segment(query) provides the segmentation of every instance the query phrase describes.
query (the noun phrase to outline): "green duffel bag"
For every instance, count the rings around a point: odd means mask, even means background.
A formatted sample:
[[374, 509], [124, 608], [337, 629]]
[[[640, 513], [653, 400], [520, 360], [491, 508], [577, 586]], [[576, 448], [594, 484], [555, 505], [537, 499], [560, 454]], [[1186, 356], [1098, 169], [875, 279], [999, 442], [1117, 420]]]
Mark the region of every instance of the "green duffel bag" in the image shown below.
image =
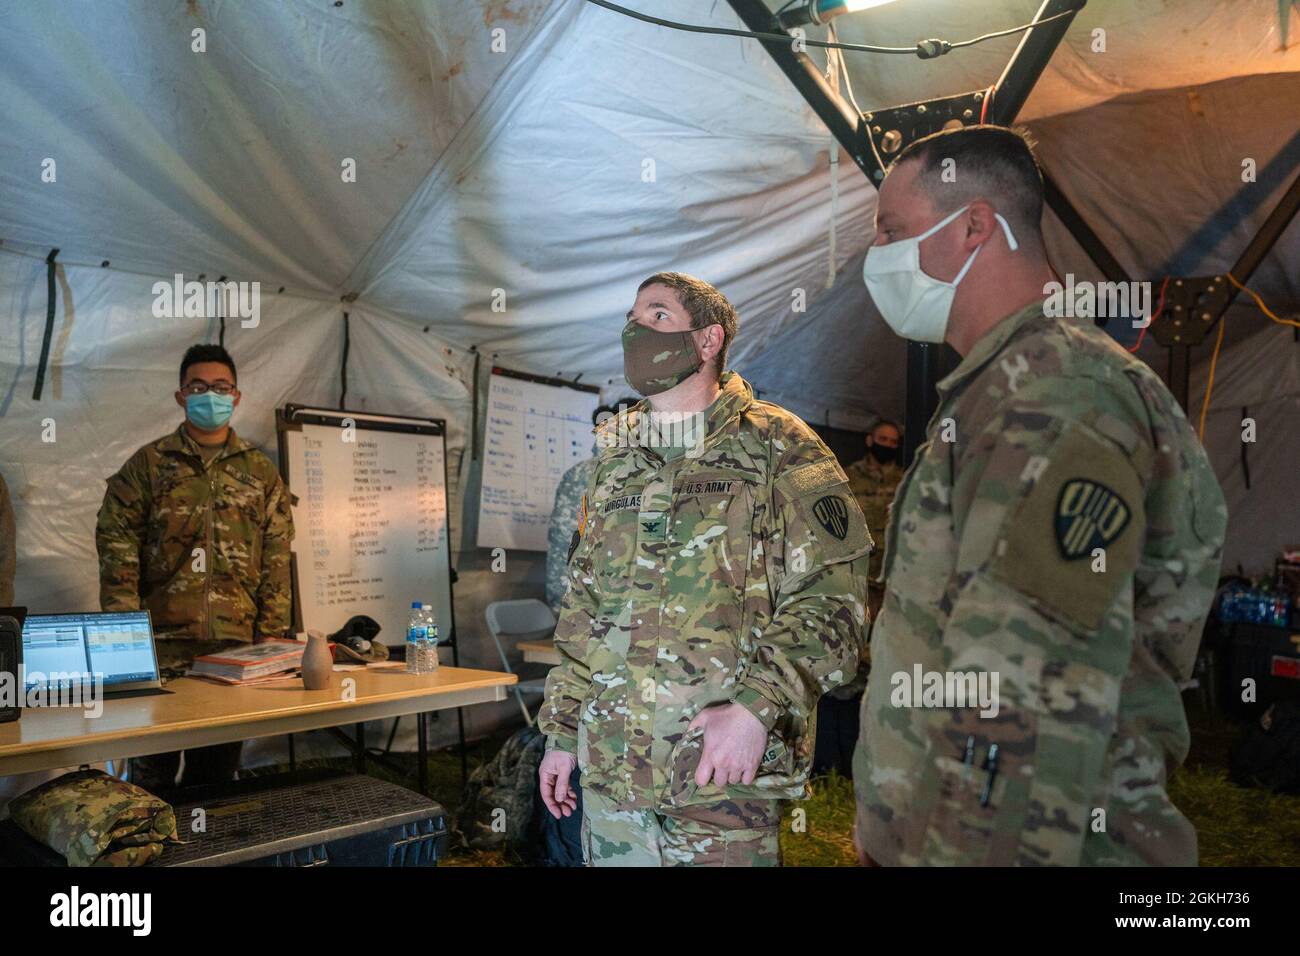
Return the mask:
[[53, 779], [11, 800], [9, 807], [10, 818], [28, 835], [64, 856], [69, 866], [142, 866], [155, 860], [163, 851], [165, 843], [179, 843], [174, 810], [167, 802], [140, 788], [98, 770], [81, 770]]

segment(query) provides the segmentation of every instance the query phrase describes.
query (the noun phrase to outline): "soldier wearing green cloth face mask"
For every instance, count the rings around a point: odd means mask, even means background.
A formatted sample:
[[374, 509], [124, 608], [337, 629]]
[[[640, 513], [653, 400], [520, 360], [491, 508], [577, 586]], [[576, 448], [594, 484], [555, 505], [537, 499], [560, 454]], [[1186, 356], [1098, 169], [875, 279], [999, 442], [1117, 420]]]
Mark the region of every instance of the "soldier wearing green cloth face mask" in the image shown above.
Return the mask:
[[[833, 455], [807, 425], [782, 408], [755, 399], [752, 388], [724, 363], [737, 323], [736, 311], [716, 287], [681, 273], [659, 273], [640, 284], [624, 335], [627, 380], [648, 397], [595, 429], [599, 453], [584, 494], [554, 642], [563, 662], [551, 671], [538, 724], [549, 740], [539, 772], [543, 801], [557, 819], [577, 810], [568, 782], [575, 764], [581, 771], [584, 854], [589, 866], [776, 865], [782, 801], [807, 797], [817, 697], [854, 677], [864, 630], [867, 560], [872, 544], [863, 516]], [[661, 426], [665, 421], [689, 424], [678, 433]]]
[[[171, 433], [140, 448], [108, 482], [97, 523], [101, 608], [107, 611], [149, 609], [157, 636], [159, 663], [165, 680], [182, 674], [196, 656], [266, 638], [291, 634], [290, 547], [293, 531], [288, 492], [272, 461], [236, 434], [229, 421], [240, 400], [234, 362], [223, 347], [197, 344], [184, 355], [174, 400], [185, 412], [185, 420]], [[240, 743], [186, 751], [185, 784], [229, 780], [238, 766]], [[175, 780], [179, 753], [132, 759], [134, 781], [148, 789], [165, 789]]]

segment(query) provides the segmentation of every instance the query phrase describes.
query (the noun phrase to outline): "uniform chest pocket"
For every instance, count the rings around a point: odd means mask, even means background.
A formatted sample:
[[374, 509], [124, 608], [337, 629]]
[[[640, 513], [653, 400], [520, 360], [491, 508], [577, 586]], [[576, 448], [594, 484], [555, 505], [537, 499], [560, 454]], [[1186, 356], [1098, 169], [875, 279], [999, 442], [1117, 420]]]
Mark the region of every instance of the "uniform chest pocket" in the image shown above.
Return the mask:
[[750, 483], [734, 478], [693, 479], [680, 483], [674, 494], [674, 505], [670, 535], [672, 572], [700, 582], [712, 581], [736, 592], [737, 599], [746, 582], [752, 555], [752, 534], [756, 513], [755, 493]]
[[254, 476], [231, 470], [218, 472], [214, 480], [217, 508], [227, 517], [236, 517], [260, 529], [263, 518], [264, 505], [266, 498], [266, 484]]
[[590, 506], [578, 548], [570, 564], [569, 573], [588, 576], [595, 582], [599, 594], [604, 598], [621, 595], [630, 587], [637, 539], [637, 526], [639, 495], [626, 495], [597, 501]]

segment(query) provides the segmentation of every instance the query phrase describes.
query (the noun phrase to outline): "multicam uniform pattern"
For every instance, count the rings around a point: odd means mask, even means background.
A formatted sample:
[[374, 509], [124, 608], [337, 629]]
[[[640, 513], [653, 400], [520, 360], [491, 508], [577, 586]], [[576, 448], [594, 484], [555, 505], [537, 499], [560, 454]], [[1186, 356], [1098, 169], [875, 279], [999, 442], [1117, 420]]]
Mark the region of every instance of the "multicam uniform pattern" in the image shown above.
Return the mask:
[[[562, 605], [555, 644], [564, 662], [551, 671], [539, 722], [551, 748], [577, 753], [594, 863], [632, 853], [633, 839], [602, 831], [612, 812], [635, 830], [653, 814], [663, 832], [681, 831], [682, 810], [691, 811], [692, 827], [711, 827], [712, 837], [661, 857], [664, 862], [716, 861], [727, 829], [768, 828], [771, 839], [751, 841], [751, 848], [774, 850], [778, 800], [804, 797], [813, 741], [812, 717], [820, 694], [852, 678], [862, 640], [866, 565], [872, 544], [864, 520], [831, 453], [809, 428], [787, 411], [754, 399], [751, 388], [735, 373], [725, 373], [720, 397], [705, 413], [697, 440], [675, 454], [660, 440], [640, 443], [647, 401], [626, 410], [596, 429], [601, 453], [587, 492], [582, 537], [570, 561], [570, 587]], [[696, 786], [702, 730], [687, 732], [688, 723], [706, 706], [732, 701], [747, 707], [769, 732], [766, 752], [753, 785]], [[733, 838], [733, 863], [745, 842]]]
[[546, 599], [552, 610], [558, 612], [564, 593], [568, 586], [567, 563], [573, 536], [577, 529], [582, 500], [596, 464], [594, 448], [593, 456], [574, 465], [566, 471], [556, 489], [553, 508], [548, 527], [545, 585]]
[[[271, 461], [231, 430], [225, 447], [207, 463], [182, 425], [177, 431], [139, 449], [109, 481], [98, 519], [96, 538], [100, 562], [101, 608], [110, 611], [148, 608], [159, 638], [250, 643], [256, 638], [286, 636], [291, 628], [290, 543], [294, 532], [287, 489]], [[203, 549], [202, 564], [196, 564], [195, 549]]]
[[164, 801], [138, 787], [95, 769], [71, 772], [34, 788], [9, 802], [9, 813], [14, 822], [33, 838], [63, 855], [69, 866], [142, 866], [161, 856], [166, 843], [179, 842], [174, 809]]
[[[1046, 318], [1037, 303], [1007, 318], [978, 342], [954, 373], [940, 383], [941, 402], [894, 505], [886, 542], [884, 606], [871, 636], [872, 665], [854, 768], [862, 849], [881, 864], [1196, 864], [1196, 832], [1168, 800], [1167, 772], [1186, 756], [1190, 738], [1177, 685], [1189, 677], [1216, 583], [1227, 516], [1220, 487], [1182, 412], [1156, 375], [1091, 324]], [[997, 672], [1000, 710], [985, 720], [975, 707], [908, 708], [891, 704], [892, 675], [928, 672]], [[985, 767], [993, 744], [998, 747], [993, 769]]]
[[[862, 510], [868, 526], [882, 531], [886, 527], [889, 507], [893, 500], [903, 474], [902, 468], [896, 463], [881, 464], [869, 455], [847, 467], [846, 473], [850, 489]], [[871, 554], [869, 576], [872, 583], [877, 580], [883, 565], [884, 548], [876, 548]]]
[[[888, 511], [903, 473], [902, 468], [896, 463], [881, 464], [869, 456], [850, 465], [846, 472], [850, 489], [862, 510], [868, 526], [882, 534], [887, 524]], [[879, 581], [883, 558], [883, 548], [877, 547], [871, 553], [868, 586], [868, 606], [872, 621], [878, 615], [883, 599], [883, 585]], [[864, 645], [862, 658], [856, 677], [851, 683], [829, 692], [831, 696], [841, 700], [850, 700], [865, 690], [870, 661], [868, 645]]]

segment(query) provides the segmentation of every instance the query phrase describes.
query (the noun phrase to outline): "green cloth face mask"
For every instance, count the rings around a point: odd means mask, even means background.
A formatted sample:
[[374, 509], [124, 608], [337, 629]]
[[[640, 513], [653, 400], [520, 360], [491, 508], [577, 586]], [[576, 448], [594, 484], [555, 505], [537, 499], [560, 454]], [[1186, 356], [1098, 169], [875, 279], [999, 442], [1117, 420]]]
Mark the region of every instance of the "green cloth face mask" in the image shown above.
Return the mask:
[[696, 349], [691, 330], [670, 332], [659, 331], [629, 320], [622, 333], [626, 381], [641, 395], [650, 396], [663, 392], [679, 384], [699, 370], [703, 363]]

